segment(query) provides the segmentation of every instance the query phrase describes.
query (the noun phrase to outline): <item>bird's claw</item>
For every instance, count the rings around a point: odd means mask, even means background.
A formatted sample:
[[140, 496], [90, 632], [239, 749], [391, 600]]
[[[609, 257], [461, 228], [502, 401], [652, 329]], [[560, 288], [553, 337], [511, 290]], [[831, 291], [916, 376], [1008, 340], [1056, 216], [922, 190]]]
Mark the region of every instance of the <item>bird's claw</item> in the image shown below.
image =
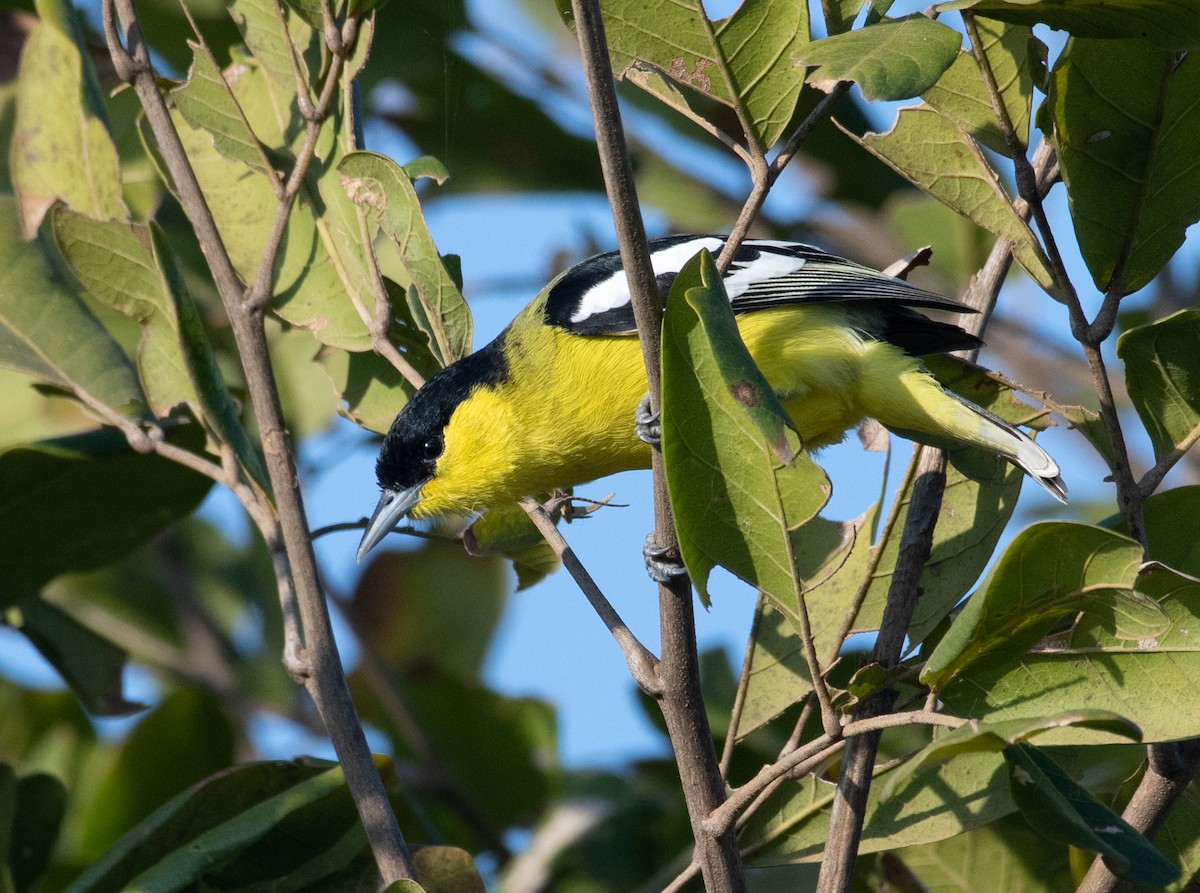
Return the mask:
[[660, 415], [652, 411], [648, 392], [640, 401], [635, 412], [635, 432], [640, 439], [651, 446], [660, 446], [662, 432]]
[[648, 576], [656, 583], [666, 584], [684, 575], [688, 572], [679, 557], [676, 550], [667, 550], [657, 545], [652, 532], [647, 535], [643, 549], [644, 557]]

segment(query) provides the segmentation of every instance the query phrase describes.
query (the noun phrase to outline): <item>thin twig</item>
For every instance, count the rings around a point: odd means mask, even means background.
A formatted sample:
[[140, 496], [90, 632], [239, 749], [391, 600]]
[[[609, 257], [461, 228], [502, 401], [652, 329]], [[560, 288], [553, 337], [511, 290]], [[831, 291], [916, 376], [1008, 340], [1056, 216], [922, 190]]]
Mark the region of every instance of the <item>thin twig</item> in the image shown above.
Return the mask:
[[532, 498], [526, 498], [521, 501], [522, 507], [559, 558], [613, 637], [625, 658], [632, 677], [646, 694], [657, 697], [661, 683], [657, 675], [658, 659], [636, 638], [575, 554], [542, 505]]
[[[397, 824], [353, 704], [340, 663], [320, 585], [294, 463], [272, 369], [261, 310], [246, 305], [244, 289], [230, 259], [157, 84], [132, 0], [104, 0], [102, 9], [104, 33], [118, 75], [133, 85], [182, 205], [194, 229], [219, 292], [235, 338], [255, 416], [258, 423], [287, 559], [275, 562], [281, 593], [294, 587], [304, 627], [304, 641], [295, 640], [288, 646], [303, 650], [302, 662], [312, 670], [306, 683], [336, 750], [384, 882], [416, 878], [411, 856]], [[265, 253], [259, 270], [273, 271], [276, 257]]]

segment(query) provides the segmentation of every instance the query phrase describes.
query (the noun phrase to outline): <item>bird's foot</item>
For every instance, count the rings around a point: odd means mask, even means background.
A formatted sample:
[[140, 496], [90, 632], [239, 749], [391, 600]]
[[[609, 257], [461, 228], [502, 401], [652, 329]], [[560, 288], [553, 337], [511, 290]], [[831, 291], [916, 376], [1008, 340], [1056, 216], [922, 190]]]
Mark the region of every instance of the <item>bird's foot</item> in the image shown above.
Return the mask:
[[687, 574], [686, 568], [679, 557], [676, 550], [667, 550], [657, 545], [652, 532], [647, 535], [643, 549], [644, 557], [648, 576], [656, 583], [664, 584]]
[[648, 392], [639, 403], [635, 412], [635, 432], [640, 439], [652, 446], [658, 446], [661, 442], [661, 419], [659, 414], [652, 411]]

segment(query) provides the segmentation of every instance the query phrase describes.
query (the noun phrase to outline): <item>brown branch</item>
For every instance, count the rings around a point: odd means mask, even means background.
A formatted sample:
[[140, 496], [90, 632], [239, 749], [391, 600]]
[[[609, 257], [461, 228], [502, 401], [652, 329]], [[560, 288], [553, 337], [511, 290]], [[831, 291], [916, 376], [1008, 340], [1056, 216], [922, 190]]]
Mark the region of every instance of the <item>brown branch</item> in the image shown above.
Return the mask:
[[[746, 890], [746, 883], [733, 833], [714, 838], [703, 827], [704, 818], [725, 799], [724, 787], [701, 692], [690, 580], [683, 575], [659, 586], [662, 655], [658, 668], [660, 687], [658, 697], [674, 752], [706, 887], [712, 893]], [[651, 411], [658, 413], [660, 406], [660, 379], [661, 301], [650, 261], [623, 132], [598, 0], [572, 0], [602, 170], [620, 246], [621, 258], [630, 286], [632, 304], [647, 373]], [[652, 449], [655, 513], [655, 543], [670, 555], [678, 556], [678, 542], [666, 492], [661, 450]]]
[[[294, 463], [269, 356], [261, 308], [246, 303], [244, 288], [233, 266], [158, 87], [132, 0], [103, 0], [103, 23], [106, 40], [118, 75], [133, 85], [184, 209], [196, 233], [231, 324], [261, 436], [287, 560], [287, 570], [276, 563], [282, 589], [295, 588], [304, 629], [304, 657], [312, 670], [305, 683], [318, 709], [336, 751], [384, 881], [416, 878], [412, 860], [388, 802], [387, 794], [371, 756], [344, 677], [320, 584]], [[260, 270], [273, 271], [276, 257], [264, 254]]]
[[[945, 484], [945, 454], [940, 450], [923, 447], [912, 495], [880, 629], [873, 651], [873, 660], [888, 670], [899, 663], [906, 635], [920, 592], [920, 579], [931, 550], [933, 536]], [[851, 738], [846, 752], [831, 815], [828, 840], [817, 886], [817, 893], [846, 893], [850, 888], [881, 731], [876, 730]], [[864, 720], [890, 712], [895, 696], [895, 692], [889, 689], [868, 699], [856, 715]]]

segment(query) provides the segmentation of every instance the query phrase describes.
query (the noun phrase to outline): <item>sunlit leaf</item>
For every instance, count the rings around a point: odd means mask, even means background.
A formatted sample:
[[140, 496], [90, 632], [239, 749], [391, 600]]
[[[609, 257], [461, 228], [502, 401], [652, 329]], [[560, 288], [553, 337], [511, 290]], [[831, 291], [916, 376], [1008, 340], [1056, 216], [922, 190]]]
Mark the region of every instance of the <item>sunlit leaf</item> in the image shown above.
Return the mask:
[[[1155, 600], [1169, 623], [1165, 632], [1134, 641], [1118, 636], [1104, 617], [1085, 615], [1065, 642], [995, 666], [984, 664], [970, 669], [939, 693], [948, 710], [956, 715], [993, 721], [1047, 716], [1084, 706], [1096, 706], [1115, 711], [1139, 726], [1146, 742], [1183, 739], [1200, 735], [1200, 721], [1191, 711], [1179, 710], [1179, 704], [1187, 702], [1200, 685], [1200, 650], [1195, 621], [1200, 612], [1200, 583], [1153, 562], [1140, 572], [1135, 584], [1138, 591]], [[1110, 742], [1113, 737], [1087, 730], [1062, 729], [1047, 733], [1046, 744]]]
[[1122, 334], [1118, 341], [1118, 356], [1125, 362], [1127, 387], [1131, 399], [1152, 441], [1156, 459], [1161, 461], [1176, 451], [1185, 452], [1200, 436], [1200, 368], [1197, 363], [1200, 353], [1200, 311], [1184, 310], [1149, 325], [1132, 329]]
[[108, 130], [100, 88], [88, 57], [80, 51], [85, 44], [72, 6], [63, 0], [38, 0], [39, 22], [26, 42], [21, 57], [11, 159], [11, 174], [18, 201], [19, 218], [25, 238], [33, 238], [46, 211], [57, 200], [98, 219], [124, 218], [127, 213], [121, 194], [119, 160]]
[[807, 79], [815, 86], [827, 90], [839, 80], [855, 81], [867, 100], [901, 100], [917, 96], [930, 88], [954, 61], [961, 45], [961, 35], [950, 27], [918, 14], [899, 19], [877, 22], [858, 29], [812, 42], [798, 52], [799, 62], [806, 66], [816, 66]]
[[[1030, 50], [1035, 41], [1029, 28], [980, 19], [976, 22], [982, 45], [973, 51], [982, 51], [999, 88], [1001, 99], [1021, 146], [1027, 146], [1034, 85], [1033, 66]], [[989, 148], [1003, 155], [1009, 155], [1009, 150], [996, 118], [989, 93], [975, 55], [966, 50], [961, 50], [950, 67], [934, 85], [921, 95], [925, 102]]]
[[39, 242], [25, 243], [20, 238], [15, 204], [9, 196], [0, 195], [0, 244], [5, 250], [6, 261], [0, 269], [0, 364], [71, 391], [84, 391], [110, 407], [125, 410], [145, 400], [132, 364], [119, 345], [85, 305], [55, 277]]
[[995, 660], [1017, 661], [1063, 617], [1081, 611], [1096, 611], [1118, 627], [1126, 639], [1161, 633], [1168, 623], [1155, 601], [1133, 589], [1142, 557], [1140, 544], [1102, 528], [1068, 522], [1045, 522], [1026, 529], [1008, 546], [981, 589], [972, 596], [927, 661], [921, 675], [922, 682], [940, 690], [968, 666], [988, 654]]
[[927, 106], [902, 109], [894, 127], [885, 134], [869, 134], [861, 138], [853, 137], [865, 148], [931, 195], [997, 236], [1015, 242], [1015, 258], [1037, 283], [1050, 292], [1053, 288], [1053, 279], [1043, 252], [1027, 225], [1016, 213], [996, 174], [972, 139], [962, 132], [954, 122]]
[[810, 38], [806, 3], [779, 3], [768, 0], [745, 0], [730, 17], [710, 23], [700, 0], [649, 6], [637, 0], [606, 0], [602, 7], [614, 73], [620, 78], [640, 62], [649, 63], [675, 80], [726, 105], [742, 107], [754, 131], [746, 135], [765, 150], [778, 140], [792, 117], [803, 84], [804, 68], [796, 66], [798, 55]]
[[407, 173], [388, 157], [357, 151], [343, 159], [337, 167], [347, 194], [372, 217], [374, 224], [399, 248], [401, 257], [426, 313], [430, 334], [443, 364], [448, 364], [471, 352], [471, 317], [465, 302], [442, 261], [421, 213], [420, 204]]

